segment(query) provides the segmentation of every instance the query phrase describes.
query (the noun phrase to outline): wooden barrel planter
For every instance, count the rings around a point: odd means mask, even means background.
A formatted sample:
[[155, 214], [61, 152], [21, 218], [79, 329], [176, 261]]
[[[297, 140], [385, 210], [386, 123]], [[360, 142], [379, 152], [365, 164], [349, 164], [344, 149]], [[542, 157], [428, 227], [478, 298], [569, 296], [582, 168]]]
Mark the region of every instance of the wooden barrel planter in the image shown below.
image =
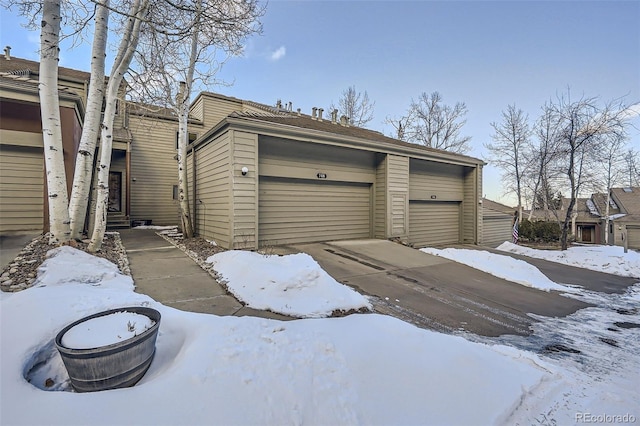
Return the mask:
[[[159, 328], [161, 316], [157, 310], [145, 307], [125, 307], [102, 312], [85, 317], [67, 326], [58, 333], [55, 339], [55, 343], [68, 373], [73, 387], [78, 392], [89, 392], [128, 387], [135, 385], [145, 374], [151, 363], [155, 353], [155, 344]], [[63, 338], [68, 331], [84, 322], [105, 316], [123, 312], [144, 315], [152, 321], [153, 325], [139, 334], [119, 342], [93, 348], [81, 349], [70, 347], [63, 345]]]

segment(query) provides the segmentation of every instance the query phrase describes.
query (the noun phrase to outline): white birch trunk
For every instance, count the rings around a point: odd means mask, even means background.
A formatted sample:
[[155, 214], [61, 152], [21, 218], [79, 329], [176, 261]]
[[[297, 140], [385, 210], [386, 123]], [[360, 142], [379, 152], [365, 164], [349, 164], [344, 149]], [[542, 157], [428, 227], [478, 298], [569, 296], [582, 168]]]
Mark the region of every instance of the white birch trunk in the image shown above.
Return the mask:
[[118, 92], [125, 74], [129, 67], [138, 42], [143, 16], [148, 5], [148, 0], [135, 0], [131, 7], [126, 29], [125, 30], [113, 66], [106, 92], [106, 106], [101, 133], [101, 153], [98, 162], [98, 181], [95, 218], [95, 223], [88, 249], [91, 253], [100, 250], [106, 229], [109, 182], [109, 173], [112, 150], [113, 132], [113, 124], [115, 116]]
[[49, 221], [51, 236], [51, 242], [64, 242], [69, 240], [68, 194], [64, 161], [58, 90], [59, 37], [61, 16], [59, 0], [44, 0], [40, 45], [40, 61], [39, 94], [40, 99], [47, 187], [47, 192], [49, 211]]
[[610, 245], [609, 238], [610, 216], [610, 212], [611, 192], [611, 188], [607, 187], [607, 193], [605, 211], [605, 244]]
[[[186, 83], [181, 83], [177, 101], [179, 126], [178, 153], [178, 180], [179, 202], [181, 217], [181, 222], [183, 233], [186, 238], [190, 238], [194, 236], [193, 226], [190, 214], [190, 210], [188, 194], [188, 180], [186, 164], [188, 137], [188, 127], [189, 101], [194, 78], [195, 66], [198, 59], [198, 41], [199, 33], [198, 29], [199, 21], [199, 17], [191, 36], [191, 48], [189, 60], [189, 65], [187, 70]], [[198, 0], [197, 6], [199, 10], [202, 3]]]
[[179, 127], [178, 150], [177, 159], [178, 157], [178, 182], [179, 202], [182, 230], [185, 238], [192, 238], [194, 233], [191, 220], [188, 195], [188, 181], [186, 163], [186, 154], [188, 139], [188, 120], [189, 108], [188, 104], [189, 98], [188, 94], [190, 85], [182, 82], [180, 84], [180, 90], [178, 94], [178, 115]]
[[95, 26], [91, 64], [91, 77], [88, 90], [87, 105], [82, 135], [76, 160], [76, 164], [69, 210], [71, 233], [71, 238], [80, 239], [83, 231], [88, 205], [92, 176], [94, 157], [100, 126], [100, 118], [104, 93], [105, 58], [108, 29], [109, 5], [109, 0], [96, 4]]

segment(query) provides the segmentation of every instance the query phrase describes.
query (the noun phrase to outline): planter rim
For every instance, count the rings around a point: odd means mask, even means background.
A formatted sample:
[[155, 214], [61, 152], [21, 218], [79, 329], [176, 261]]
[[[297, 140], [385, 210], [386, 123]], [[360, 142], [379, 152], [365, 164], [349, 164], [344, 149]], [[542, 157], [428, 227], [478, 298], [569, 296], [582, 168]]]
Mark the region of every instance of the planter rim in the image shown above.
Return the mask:
[[[160, 312], [152, 308], [137, 306], [131, 306], [127, 307], [122, 307], [96, 313], [82, 318], [66, 326], [56, 335], [55, 342], [56, 347], [67, 355], [71, 356], [76, 355], [85, 355], [100, 350], [103, 355], [105, 351], [118, 351], [127, 346], [135, 344], [150, 337], [154, 334], [155, 329], [159, 327], [161, 316]], [[145, 315], [155, 322], [151, 327], [147, 329], [142, 333], [131, 338], [112, 344], [90, 348], [81, 349], [64, 346], [61, 341], [65, 333], [77, 325], [92, 319], [120, 312], [129, 312], [137, 314]]]

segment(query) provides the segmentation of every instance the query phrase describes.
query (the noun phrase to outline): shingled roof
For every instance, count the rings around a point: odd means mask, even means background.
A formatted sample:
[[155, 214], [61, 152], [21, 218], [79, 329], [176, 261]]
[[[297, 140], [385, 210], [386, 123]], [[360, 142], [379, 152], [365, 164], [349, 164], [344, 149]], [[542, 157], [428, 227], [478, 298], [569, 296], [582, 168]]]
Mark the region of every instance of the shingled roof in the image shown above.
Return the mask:
[[[4, 55], [0, 57], [0, 72], [29, 77], [39, 76], [39, 62], [29, 60], [20, 58], [12, 57], [8, 59]], [[88, 81], [90, 78], [90, 73], [64, 67], [59, 67], [58, 71], [60, 79], [65, 79], [77, 81]]]
[[380, 142], [414, 149], [418, 149], [437, 154], [445, 154], [454, 155], [469, 162], [480, 164], [485, 164], [482, 160], [476, 158], [424, 146], [403, 141], [389, 137], [377, 131], [367, 129], [349, 125], [343, 125], [338, 121], [334, 122], [330, 119], [325, 119], [313, 118], [309, 115], [292, 112], [283, 112], [271, 107], [271, 111], [259, 112], [252, 111], [242, 112], [234, 112], [228, 117], [249, 119], [271, 123], [290, 126], [361, 139], [374, 142]]
[[612, 196], [620, 206], [620, 212], [627, 214], [617, 220], [627, 222], [633, 222], [640, 221], [640, 187], [627, 187], [623, 188], [611, 188]]

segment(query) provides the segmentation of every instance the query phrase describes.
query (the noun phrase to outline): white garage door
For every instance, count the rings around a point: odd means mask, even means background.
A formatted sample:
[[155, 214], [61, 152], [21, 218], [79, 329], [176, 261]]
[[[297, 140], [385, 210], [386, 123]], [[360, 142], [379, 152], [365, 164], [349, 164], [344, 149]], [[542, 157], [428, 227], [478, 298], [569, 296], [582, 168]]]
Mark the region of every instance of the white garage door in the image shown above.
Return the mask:
[[632, 227], [628, 225], [627, 227], [628, 247], [628, 248], [633, 249], [640, 249], [640, 227]]
[[261, 245], [272, 245], [363, 238], [371, 237], [371, 185], [367, 184], [282, 178], [273, 178], [261, 177], [259, 185], [259, 240]]
[[43, 230], [44, 178], [44, 167], [42, 149], [2, 146], [2, 154], [0, 158], [0, 231]]
[[439, 245], [451, 245], [460, 243], [460, 202], [454, 202], [410, 201], [409, 206], [409, 242], [416, 247], [421, 247]]

